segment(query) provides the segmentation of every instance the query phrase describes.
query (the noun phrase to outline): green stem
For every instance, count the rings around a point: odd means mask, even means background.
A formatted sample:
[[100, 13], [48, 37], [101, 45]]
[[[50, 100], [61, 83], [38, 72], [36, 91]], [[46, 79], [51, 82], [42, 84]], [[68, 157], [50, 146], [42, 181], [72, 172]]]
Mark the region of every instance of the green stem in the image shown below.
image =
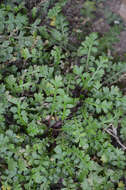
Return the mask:
[[92, 105], [96, 107], [97, 107], [97, 105], [93, 103], [89, 102], [86, 102], [87, 104]]
[[88, 82], [88, 84], [93, 80], [98, 71], [101, 67], [101, 64], [94, 73], [91, 78]]
[[54, 96], [52, 106], [51, 113], [51, 117], [54, 113], [55, 107], [56, 97], [57, 91], [57, 87], [56, 90], [54, 92]]
[[20, 120], [21, 123], [25, 126], [27, 126], [27, 124], [23, 119], [21, 113], [20, 105], [18, 103], [18, 109], [17, 110], [18, 116]]
[[86, 72], [88, 68], [88, 62], [89, 64], [90, 57], [92, 46], [93, 45], [92, 43], [89, 47], [87, 59], [86, 64]]

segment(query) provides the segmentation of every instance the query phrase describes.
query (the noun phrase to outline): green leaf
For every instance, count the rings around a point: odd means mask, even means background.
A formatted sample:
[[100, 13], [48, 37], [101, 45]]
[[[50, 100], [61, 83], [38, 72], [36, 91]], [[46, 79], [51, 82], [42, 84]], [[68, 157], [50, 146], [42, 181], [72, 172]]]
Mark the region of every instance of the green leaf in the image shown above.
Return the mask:
[[81, 76], [84, 69], [83, 66], [77, 67], [79, 66], [75, 65], [73, 71], [74, 73], [80, 76]]
[[8, 160], [8, 170], [13, 172], [14, 171], [18, 170], [17, 169], [17, 163], [18, 162], [14, 161], [12, 158]]
[[34, 181], [38, 184], [41, 184], [43, 181], [43, 176], [41, 176], [40, 172], [36, 172], [32, 177]]
[[108, 161], [108, 159], [104, 153], [101, 158], [101, 160], [103, 163], [107, 163]]
[[37, 14], [37, 8], [35, 7], [33, 7], [32, 12], [32, 17], [35, 18]]
[[54, 39], [58, 41], [61, 41], [62, 39], [62, 35], [59, 31], [55, 29], [51, 29], [51, 34]]
[[56, 6], [49, 10], [48, 15], [49, 18], [52, 18], [58, 15], [58, 13], [62, 12], [61, 11], [61, 7], [57, 4]]
[[62, 77], [59, 75], [60, 76], [55, 76], [55, 78], [56, 79], [52, 80], [52, 84], [57, 88], [64, 86], [63, 85], [62, 81]]
[[25, 160], [23, 159], [19, 159], [18, 162], [19, 170], [22, 172], [27, 170], [27, 166]]
[[22, 57], [26, 60], [30, 58], [31, 56], [31, 55], [28, 48], [23, 48], [21, 51], [21, 53]]

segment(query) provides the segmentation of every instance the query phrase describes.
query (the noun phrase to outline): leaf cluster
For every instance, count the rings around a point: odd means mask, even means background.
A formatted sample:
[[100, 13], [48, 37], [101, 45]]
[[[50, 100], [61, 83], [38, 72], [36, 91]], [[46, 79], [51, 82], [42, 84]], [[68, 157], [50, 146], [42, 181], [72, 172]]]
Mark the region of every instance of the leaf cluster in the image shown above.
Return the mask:
[[[124, 190], [125, 186], [123, 180], [126, 174], [126, 161], [125, 152], [120, 145], [105, 131], [113, 125], [121, 141], [125, 146], [126, 136], [126, 121], [125, 117], [126, 111], [126, 98], [117, 86], [113, 82], [113, 78], [115, 82], [126, 64], [122, 62], [115, 63], [112, 58], [99, 51], [100, 41], [97, 33], [90, 33], [75, 51], [71, 50], [69, 43], [69, 24], [61, 11], [66, 1], [59, 1], [48, 11], [47, 22], [45, 25], [41, 25], [41, 20], [36, 17], [36, 11], [32, 10], [33, 21], [29, 22], [29, 17], [23, 4], [10, 6], [0, 5], [0, 21], [1, 26], [0, 37], [0, 59], [1, 63], [0, 78], [0, 181], [2, 190], [6, 189], [19, 190], [27, 190], [31, 189], [36, 190], [50, 190], [54, 189], [71, 190], [77, 189], [88, 190], [104, 190], [113, 189]], [[78, 60], [78, 64], [72, 61], [74, 59]]]

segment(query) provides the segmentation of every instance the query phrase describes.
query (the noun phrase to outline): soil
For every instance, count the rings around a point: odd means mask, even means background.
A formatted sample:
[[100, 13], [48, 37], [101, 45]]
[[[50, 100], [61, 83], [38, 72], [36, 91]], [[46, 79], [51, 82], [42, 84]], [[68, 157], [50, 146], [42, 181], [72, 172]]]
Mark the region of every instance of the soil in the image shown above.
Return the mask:
[[[85, 33], [85, 27], [88, 32], [96, 31], [102, 35], [103, 35], [111, 29], [111, 24], [108, 24], [108, 21], [105, 15], [105, 11], [111, 12], [119, 17], [120, 17], [120, 23], [118, 23], [118, 24], [120, 28], [121, 22], [122, 22], [125, 27], [126, 25], [126, 0], [116, 0], [106, 1], [102, 3], [97, 3], [97, 8], [95, 12], [94, 13], [95, 18], [91, 20], [90, 18], [84, 18], [82, 14], [81, 15], [81, 10], [84, 6], [85, 0], [81, 0], [77, 1], [73, 0], [68, 0], [68, 1], [65, 7], [64, 8], [64, 14], [67, 18], [69, 22], [71, 27], [71, 31], [78, 31], [78, 29], [79, 29]], [[118, 42], [114, 44], [113, 45], [113, 54], [117, 54], [120, 58], [124, 58], [124, 56], [126, 52], [126, 31], [124, 28], [118, 36]], [[71, 41], [75, 43], [75, 44], [78, 42], [75, 36], [72, 35], [72, 37]], [[87, 30], [86, 26], [87, 22], [90, 22], [90, 26]]]
[[[124, 26], [125, 28], [126, 24], [126, 0], [121, 0], [119, 1], [115, 0], [111, 0], [113, 1], [109, 1], [107, 4], [106, 2], [106, 6], [108, 6], [112, 12], [120, 16], [122, 19]], [[115, 52], [118, 53], [121, 57], [124, 56], [125, 52], [126, 54], [126, 31], [125, 29], [120, 33], [119, 38], [119, 42], [114, 45]]]

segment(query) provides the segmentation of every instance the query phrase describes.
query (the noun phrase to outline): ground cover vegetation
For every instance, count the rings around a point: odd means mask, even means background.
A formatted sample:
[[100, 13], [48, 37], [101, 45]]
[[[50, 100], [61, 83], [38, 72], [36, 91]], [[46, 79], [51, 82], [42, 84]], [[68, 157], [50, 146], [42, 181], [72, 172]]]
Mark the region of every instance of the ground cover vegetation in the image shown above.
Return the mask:
[[[85, 32], [77, 31], [71, 31], [71, 26], [63, 13], [64, 6], [68, 2], [64, 0], [58, 1], [53, 0], [51, 1], [44, 1], [31, 5], [29, 10], [27, 2], [17, 1], [7, 1], [0, 4], [0, 106], [0, 185], [2, 190], [85, 190], [125, 190], [126, 186], [126, 159], [125, 155], [126, 147], [126, 97], [120, 89], [118, 84], [120, 76], [125, 73], [126, 67], [126, 62], [118, 60], [109, 55], [106, 47], [111, 44], [111, 40], [115, 39], [115, 34], [111, 35], [112, 37], [106, 35], [102, 36], [95, 32], [89, 33], [88, 27], [90, 20], [85, 27]], [[95, 11], [95, 5], [92, 1], [87, 1], [82, 10], [82, 16], [93, 18], [93, 11]], [[71, 34], [74, 36], [75, 32], [78, 40], [77, 44], [72, 43]], [[98, 3], [102, 1], [95, 1]]]

